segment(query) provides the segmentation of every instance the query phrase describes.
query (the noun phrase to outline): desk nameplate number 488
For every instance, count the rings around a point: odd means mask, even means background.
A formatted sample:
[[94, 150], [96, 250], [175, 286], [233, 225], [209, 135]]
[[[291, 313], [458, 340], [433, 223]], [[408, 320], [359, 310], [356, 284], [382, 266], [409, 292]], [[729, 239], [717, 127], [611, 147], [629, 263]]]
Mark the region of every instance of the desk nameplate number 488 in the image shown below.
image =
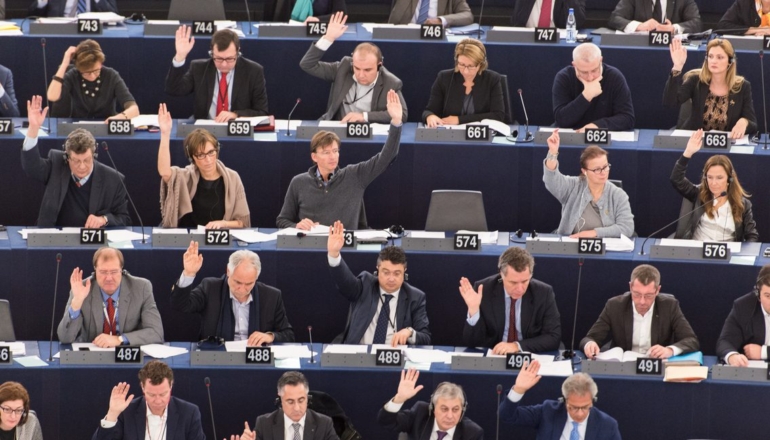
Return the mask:
[[246, 348], [246, 364], [271, 364], [272, 358], [272, 352], [269, 347], [255, 347], [251, 346]]

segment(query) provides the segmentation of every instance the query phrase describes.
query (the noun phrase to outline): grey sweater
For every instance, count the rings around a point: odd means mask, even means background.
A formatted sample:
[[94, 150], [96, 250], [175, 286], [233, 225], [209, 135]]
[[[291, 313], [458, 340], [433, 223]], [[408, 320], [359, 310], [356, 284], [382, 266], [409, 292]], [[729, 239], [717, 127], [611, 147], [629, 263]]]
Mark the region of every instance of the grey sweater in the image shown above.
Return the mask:
[[368, 227], [363, 207], [363, 196], [366, 188], [374, 179], [385, 171], [398, 155], [402, 127], [391, 125], [387, 139], [381, 152], [366, 161], [336, 169], [326, 186], [316, 174], [317, 165], [312, 166], [307, 172], [294, 176], [287, 191], [282, 209], [276, 220], [278, 228], [295, 227], [300, 220], [308, 218], [323, 225], [331, 225], [339, 219], [347, 229], [364, 229]]
[[[553, 172], [547, 168], [544, 160], [543, 165], [544, 172], [543, 179], [547, 190], [562, 204], [562, 214], [560, 223], [556, 233], [563, 235], [570, 235], [592, 197], [585, 179], [581, 177], [565, 176], [559, 172], [558, 166]], [[603, 226], [595, 229], [598, 237], [618, 237], [622, 234], [628, 237], [632, 236], [634, 232], [634, 226], [633, 215], [630, 208], [628, 195], [621, 189], [608, 181], [603, 192], [597, 203]]]
[[42, 431], [38, 420], [35, 414], [31, 411], [28, 415], [27, 420], [25, 424], [21, 426], [17, 426], [17, 440], [43, 440]]

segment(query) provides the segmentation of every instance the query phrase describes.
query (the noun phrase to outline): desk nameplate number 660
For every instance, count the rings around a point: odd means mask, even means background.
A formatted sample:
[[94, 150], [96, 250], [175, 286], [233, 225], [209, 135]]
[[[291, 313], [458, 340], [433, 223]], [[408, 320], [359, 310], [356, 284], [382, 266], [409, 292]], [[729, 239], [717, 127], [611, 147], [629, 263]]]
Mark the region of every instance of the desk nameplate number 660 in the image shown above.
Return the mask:
[[140, 346], [119, 346], [115, 348], [115, 364], [138, 364], [142, 362], [142, 355]]
[[98, 19], [77, 19], [77, 33], [82, 34], [97, 35], [102, 34], [102, 22]]
[[346, 128], [346, 134], [347, 138], [370, 139], [372, 138], [372, 132], [371, 127], [369, 123], [361, 122], [348, 122]]

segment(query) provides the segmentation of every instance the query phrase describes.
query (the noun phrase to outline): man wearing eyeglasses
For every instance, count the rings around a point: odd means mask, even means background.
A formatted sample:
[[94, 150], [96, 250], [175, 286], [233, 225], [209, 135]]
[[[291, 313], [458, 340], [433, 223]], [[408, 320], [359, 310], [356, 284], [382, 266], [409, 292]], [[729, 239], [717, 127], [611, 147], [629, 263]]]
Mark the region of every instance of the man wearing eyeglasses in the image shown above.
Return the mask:
[[575, 129], [580, 132], [590, 128], [599, 128], [614, 131], [633, 130], [635, 122], [635, 115], [630, 91], [625, 78], [619, 70], [604, 63], [600, 48], [592, 43], [582, 43], [573, 50], [573, 64], [560, 70], [555, 77], [552, 90], [554, 119], [557, 127]]
[[573, 440], [621, 440], [617, 420], [593, 406], [597, 399], [598, 387], [591, 377], [585, 373], [576, 373], [568, 377], [563, 383], [561, 389], [563, 397], [558, 400], [546, 400], [541, 404], [525, 406], [519, 404], [526, 393], [540, 381], [539, 371], [540, 365], [539, 360], [533, 360], [530, 364], [526, 364], [518, 374], [513, 387], [499, 407], [500, 420], [517, 426], [535, 428], [537, 433], [536, 440], [566, 439]]
[[194, 92], [195, 96], [194, 118], [199, 119], [209, 119], [222, 122], [241, 117], [263, 116], [268, 114], [268, 104], [263, 67], [259, 64], [241, 56], [239, 38], [236, 33], [228, 29], [219, 30], [213, 34], [208, 59], [193, 60], [185, 73], [184, 68], [187, 56], [193, 48], [195, 41], [190, 26], [183, 25], [178, 28], [175, 38], [176, 53], [166, 79], [165, 92], [173, 96], [184, 96]]
[[301, 70], [333, 84], [329, 97], [327, 111], [318, 119], [323, 120], [339, 120], [343, 122], [356, 122], [389, 123], [390, 119], [387, 109], [387, 94], [390, 89], [397, 91], [402, 107], [402, 120], [406, 121], [408, 112], [406, 103], [402, 94], [402, 81], [383, 66], [383, 57], [379, 48], [371, 43], [360, 43], [350, 56], [346, 56], [337, 62], [322, 62], [321, 58], [333, 43], [344, 34], [347, 28], [345, 24], [347, 17], [343, 12], [338, 12], [330, 18], [326, 34], [311, 46], [300, 62]]
[[164, 333], [161, 318], [154, 299], [151, 284], [147, 279], [133, 276], [124, 270], [124, 257], [118, 249], [103, 247], [96, 251], [93, 257], [94, 272], [90, 277], [83, 279], [83, 272], [78, 266], [73, 270], [70, 280], [71, 289], [68, 302], [62, 319], [59, 324], [57, 334], [61, 343], [84, 342], [91, 342], [96, 346], [104, 348], [122, 345], [143, 345], [163, 342]]
[[43, 183], [45, 188], [37, 221], [38, 227], [71, 227], [102, 228], [108, 226], [124, 226], [131, 225], [131, 219], [128, 213], [126, 193], [122, 183], [123, 175], [115, 170], [96, 161], [96, 141], [92, 134], [84, 129], [73, 130], [68, 136], [62, 150], [51, 148], [46, 159], [41, 156], [37, 143], [39, 131], [45, 120], [48, 108], [42, 109], [42, 96], [34, 96], [27, 102], [29, 127], [25, 137], [21, 154], [22, 167], [27, 176]]
[[598, 319], [580, 343], [586, 356], [594, 359], [600, 352], [600, 347], [611, 340], [613, 346], [621, 347], [625, 351], [641, 353], [648, 357], [666, 359], [674, 356], [699, 350], [699, 341], [681, 310], [678, 301], [674, 296], [660, 293], [661, 288], [659, 271], [651, 265], [644, 264], [636, 267], [631, 274], [630, 291], [609, 299]]

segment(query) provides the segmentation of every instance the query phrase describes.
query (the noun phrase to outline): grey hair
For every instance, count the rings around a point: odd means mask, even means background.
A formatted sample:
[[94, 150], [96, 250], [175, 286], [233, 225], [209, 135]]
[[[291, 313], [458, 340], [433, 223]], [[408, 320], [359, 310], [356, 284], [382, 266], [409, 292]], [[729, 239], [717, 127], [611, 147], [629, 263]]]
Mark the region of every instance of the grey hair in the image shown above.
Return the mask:
[[77, 128], [69, 134], [64, 144], [66, 152], [72, 152], [76, 154], [82, 154], [89, 150], [95, 153], [97, 144], [93, 135], [88, 131], [82, 128]]
[[530, 274], [532, 274], [534, 269], [535, 263], [534, 259], [529, 252], [525, 249], [514, 246], [507, 249], [498, 259], [498, 270], [504, 275], [506, 275], [509, 266], [513, 268], [516, 272], [522, 272], [529, 267]]
[[279, 379], [277, 385], [277, 392], [279, 396], [282, 396], [286, 385], [297, 386], [302, 385], [307, 393], [309, 390], [309, 383], [306, 378], [301, 372], [295, 371], [290, 371], [283, 374]]
[[251, 265], [255, 268], [257, 272], [257, 276], [259, 276], [261, 272], [261, 262], [259, 256], [255, 253], [251, 251], [247, 250], [239, 250], [230, 255], [227, 267], [231, 275], [237, 266], [243, 262]]
[[461, 405], [465, 406], [465, 396], [461, 386], [450, 382], [443, 382], [438, 385], [432, 396], [431, 401], [434, 407], [437, 403], [438, 399], [448, 399], [450, 400], [458, 398], [461, 400]]
[[592, 377], [585, 373], [575, 373], [564, 381], [561, 388], [565, 400], [571, 395], [583, 395], [589, 393], [594, 400], [598, 393], [598, 388]]
[[573, 51], [573, 61], [579, 61], [590, 62], [596, 60], [602, 56], [600, 48], [596, 44], [590, 43], [582, 43], [576, 47]]

